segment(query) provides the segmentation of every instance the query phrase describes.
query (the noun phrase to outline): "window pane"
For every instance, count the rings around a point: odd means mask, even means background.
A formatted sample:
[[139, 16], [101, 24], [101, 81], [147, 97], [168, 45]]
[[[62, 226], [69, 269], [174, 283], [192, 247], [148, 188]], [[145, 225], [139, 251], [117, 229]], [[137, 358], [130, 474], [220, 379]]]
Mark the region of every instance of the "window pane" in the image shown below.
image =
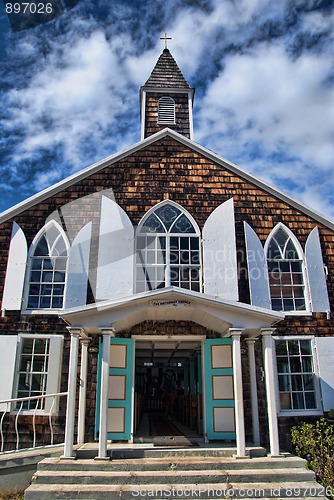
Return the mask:
[[303, 392], [294, 392], [292, 393], [293, 407], [295, 409], [303, 409], [305, 408], [304, 401], [304, 396]]
[[[281, 409], [293, 409], [297, 410], [316, 409], [315, 383], [314, 382], [315, 376], [313, 372], [313, 368], [312, 347], [311, 340], [291, 340], [282, 340], [276, 341], [276, 349], [279, 389], [280, 393]], [[289, 347], [286, 350], [285, 346]]]
[[276, 351], [277, 355], [287, 355], [287, 345], [285, 340], [281, 341], [277, 341], [276, 346]]
[[158, 208], [155, 212], [159, 218], [163, 223], [165, 226], [167, 230], [169, 230], [172, 224], [179, 215], [181, 212], [178, 208], [170, 204], [166, 204], [161, 207]]
[[305, 392], [305, 396], [306, 408], [309, 409], [315, 409], [317, 408], [315, 394], [314, 392]]
[[306, 355], [312, 355], [312, 349], [310, 340], [301, 340], [299, 341], [300, 345], [301, 354]]
[[291, 391], [291, 382], [290, 375], [281, 375], [278, 377], [279, 383], [279, 390], [283, 392]]
[[277, 365], [278, 373], [289, 373], [290, 371], [288, 357], [281, 356], [283, 357], [277, 357]]
[[292, 409], [291, 393], [287, 393], [281, 392], [280, 395], [280, 406], [282, 410]]
[[301, 375], [292, 375], [291, 378], [292, 386], [292, 390], [294, 391], [298, 391], [303, 390], [303, 386], [302, 377]]
[[308, 357], [303, 357], [302, 361], [303, 371], [304, 372], [312, 372], [313, 370], [312, 361], [312, 357], [310, 356]]
[[288, 340], [287, 343], [288, 347], [288, 351], [290, 355], [298, 355], [300, 354], [299, 345], [299, 341], [292, 340]]
[[299, 357], [290, 357], [290, 361], [291, 373], [300, 373], [302, 370], [301, 365], [301, 361]]

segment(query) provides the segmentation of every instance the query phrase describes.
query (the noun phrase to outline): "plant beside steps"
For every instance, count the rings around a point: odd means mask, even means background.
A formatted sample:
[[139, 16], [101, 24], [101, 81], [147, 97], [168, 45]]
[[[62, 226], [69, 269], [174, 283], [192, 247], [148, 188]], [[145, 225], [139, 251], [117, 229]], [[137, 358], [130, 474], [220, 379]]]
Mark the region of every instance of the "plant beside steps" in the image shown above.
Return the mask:
[[325, 489], [315, 482], [313, 472], [305, 469], [305, 460], [286, 454], [278, 458], [263, 457], [239, 459], [219, 455], [216, 450], [212, 450], [212, 454], [206, 450], [179, 450], [171, 453], [165, 450], [170, 456], [164, 456], [161, 449], [152, 450], [149, 457], [138, 458], [134, 451], [134, 458], [115, 458], [109, 461], [97, 461], [93, 459], [64, 460], [57, 458], [44, 459], [39, 465], [32, 484], [25, 492], [25, 500], [35, 500], [80, 499], [91, 500], [116, 499], [121, 500], [150, 498], [159, 499], [169, 498], [188, 499], [251, 498], [325, 498]]

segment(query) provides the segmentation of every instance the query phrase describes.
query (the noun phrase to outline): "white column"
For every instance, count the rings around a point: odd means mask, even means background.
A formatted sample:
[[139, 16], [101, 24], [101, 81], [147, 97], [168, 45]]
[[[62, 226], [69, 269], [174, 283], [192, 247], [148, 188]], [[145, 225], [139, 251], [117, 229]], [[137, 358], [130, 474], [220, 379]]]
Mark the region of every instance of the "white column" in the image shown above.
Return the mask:
[[68, 383], [67, 409], [66, 412], [65, 436], [64, 447], [64, 453], [63, 458], [75, 458], [73, 452], [74, 433], [75, 415], [76, 392], [77, 376], [78, 353], [79, 347], [79, 336], [81, 332], [81, 328], [73, 328], [69, 327], [68, 329], [71, 335], [70, 354], [69, 366]]
[[275, 365], [276, 361], [275, 348], [275, 344], [272, 335], [276, 330], [272, 328], [261, 329], [264, 354], [265, 380], [267, 401], [269, 429], [270, 451], [271, 456], [275, 457], [279, 456], [279, 437], [278, 430], [277, 407], [277, 397], [276, 374]]
[[230, 328], [230, 331], [233, 342], [233, 369], [234, 375], [233, 379], [234, 383], [235, 403], [236, 436], [237, 453], [236, 457], [244, 457], [246, 456], [244, 416], [243, 399], [242, 374], [241, 353], [240, 341], [242, 330], [238, 329]]
[[99, 436], [99, 450], [97, 459], [107, 459], [107, 436], [108, 414], [108, 393], [109, 375], [110, 353], [110, 339], [115, 336], [114, 329], [112, 328], [102, 328], [101, 332], [103, 336], [102, 357], [101, 378], [100, 407]]
[[90, 340], [88, 339], [81, 339], [81, 359], [80, 376], [79, 399], [78, 422], [78, 429], [77, 444], [84, 444], [85, 428], [86, 401], [87, 383], [87, 377], [88, 355], [88, 348]]
[[250, 381], [251, 403], [252, 417], [253, 439], [253, 444], [259, 446], [260, 444], [259, 417], [258, 403], [257, 390], [256, 369], [255, 356], [255, 343], [257, 339], [251, 338], [246, 338], [248, 354], [249, 365]]

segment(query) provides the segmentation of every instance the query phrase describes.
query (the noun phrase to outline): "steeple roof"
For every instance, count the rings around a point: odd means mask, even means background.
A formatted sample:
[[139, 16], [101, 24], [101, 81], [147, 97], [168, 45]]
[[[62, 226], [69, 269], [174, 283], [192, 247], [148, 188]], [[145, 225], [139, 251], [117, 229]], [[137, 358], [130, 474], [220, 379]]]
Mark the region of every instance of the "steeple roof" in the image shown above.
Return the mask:
[[145, 87], [166, 88], [177, 88], [190, 89], [190, 87], [170, 52], [168, 48], [165, 48], [159, 58], [149, 78], [145, 84]]

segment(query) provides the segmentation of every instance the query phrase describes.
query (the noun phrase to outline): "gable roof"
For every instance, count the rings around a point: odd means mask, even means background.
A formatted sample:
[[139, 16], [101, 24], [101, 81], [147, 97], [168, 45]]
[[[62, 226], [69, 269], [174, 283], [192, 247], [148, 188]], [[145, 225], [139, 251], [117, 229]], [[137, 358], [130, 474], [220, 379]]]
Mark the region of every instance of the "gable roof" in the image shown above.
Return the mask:
[[150, 76], [143, 87], [166, 88], [175, 88], [190, 89], [190, 87], [173, 57], [167, 48], [165, 48], [159, 58]]
[[28, 209], [40, 202], [83, 179], [84, 179], [97, 172], [158, 141], [165, 137], [169, 137], [213, 161], [217, 164], [223, 167], [270, 194], [274, 196], [329, 228], [334, 230], [334, 222], [324, 216], [284, 193], [240, 168], [231, 162], [221, 157], [215, 153], [167, 127], [122, 151], [109, 156], [89, 166], [32, 196], [12, 207], [4, 211], [0, 216], [0, 224]]

